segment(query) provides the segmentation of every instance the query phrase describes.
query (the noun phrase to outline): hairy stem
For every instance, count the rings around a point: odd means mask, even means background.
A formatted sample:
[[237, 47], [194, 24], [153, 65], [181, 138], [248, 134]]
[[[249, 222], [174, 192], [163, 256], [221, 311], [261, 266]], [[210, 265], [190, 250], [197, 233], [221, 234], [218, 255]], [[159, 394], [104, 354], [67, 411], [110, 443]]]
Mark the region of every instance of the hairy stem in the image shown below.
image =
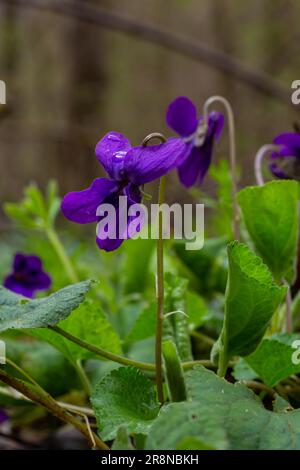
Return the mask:
[[227, 115], [228, 120], [229, 138], [229, 151], [230, 167], [232, 182], [232, 190], [233, 212], [233, 217], [232, 224], [234, 239], [239, 240], [240, 238], [240, 229], [239, 224], [240, 218], [239, 207], [237, 199], [237, 177], [236, 154], [236, 148], [235, 129], [234, 114], [231, 106], [227, 99], [222, 96], [212, 96], [205, 102], [204, 107], [204, 115], [205, 123], [208, 123], [209, 112], [209, 108], [212, 103], [219, 102], [225, 107]]
[[[163, 215], [161, 211], [159, 211], [159, 229], [157, 244], [157, 273], [156, 284], [157, 306], [156, 333], [155, 359], [156, 365], [156, 374], [157, 392], [159, 401], [162, 405], [164, 401], [163, 392], [163, 381], [162, 358], [162, 329], [164, 317], [164, 270], [163, 247]], [[164, 203], [166, 182], [165, 177], [160, 178], [159, 188], [158, 203], [160, 207]]]
[[67, 254], [63, 245], [55, 230], [51, 227], [50, 227], [46, 229], [46, 233], [49, 240], [57, 254], [66, 272], [71, 283], [75, 283], [79, 281], [79, 279], [72, 264], [70, 259]]

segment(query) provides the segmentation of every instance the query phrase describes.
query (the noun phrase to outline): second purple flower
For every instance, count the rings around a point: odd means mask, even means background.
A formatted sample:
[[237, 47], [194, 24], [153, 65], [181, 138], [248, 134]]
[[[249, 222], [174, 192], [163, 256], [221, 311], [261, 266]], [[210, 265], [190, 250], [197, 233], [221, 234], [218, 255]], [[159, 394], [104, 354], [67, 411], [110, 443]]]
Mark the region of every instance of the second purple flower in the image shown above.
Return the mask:
[[222, 114], [214, 111], [209, 113], [208, 122], [208, 127], [205, 135], [203, 135], [203, 116], [198, 117], [196, 108], [192, 101], [186, 97], [182, 96], [171, 102], [168, 108], [166, 118], [168, 126], [178, 134], [179, 134], [185, 144], [185, 159], [178, 169], [179, 178], [182, 184], [187, 187], [194, 185], [197, 181], [202, 182], [209, 168], [211, 161], [214, 144], [220, 137], [224, 124], [224, 118]]

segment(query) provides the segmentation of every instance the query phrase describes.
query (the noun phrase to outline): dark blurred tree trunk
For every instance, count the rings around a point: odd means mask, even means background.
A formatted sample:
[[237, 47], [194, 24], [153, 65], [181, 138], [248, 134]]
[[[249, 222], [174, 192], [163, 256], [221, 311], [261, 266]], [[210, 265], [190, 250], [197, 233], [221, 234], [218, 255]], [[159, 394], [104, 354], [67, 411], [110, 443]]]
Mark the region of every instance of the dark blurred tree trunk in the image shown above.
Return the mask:
[[106, 80], [105, 71], [105, 56], [104, 35], [100, 29], [94, 28], [87, 24], [74, 19], [68, 39], [69, 59], [69, 87], [67, 91], [69, 103], [69, 111], [68, 115], [69, 125], [65, 131], [65, 148], [61, 156], [63, 168], [64, 183], [70, 190], [74, 184], [74, 189], [84, 185], [86, 180], [94, 178], [98, 169], [94, 153], [96, 142], [91, 139], [90, 129], [96, 128], [99, 122], [99, 138], [101, 134], [101, 116], [103, 116]]

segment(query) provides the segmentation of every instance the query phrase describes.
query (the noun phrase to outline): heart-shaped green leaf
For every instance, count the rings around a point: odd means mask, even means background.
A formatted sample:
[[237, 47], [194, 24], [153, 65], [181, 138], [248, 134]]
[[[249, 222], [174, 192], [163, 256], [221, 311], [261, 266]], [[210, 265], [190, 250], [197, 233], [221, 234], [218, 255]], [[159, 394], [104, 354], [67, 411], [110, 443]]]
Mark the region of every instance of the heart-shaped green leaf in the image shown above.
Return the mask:
[[266, 410], [257, 395], [240, 383], [232, 384], [221, 378], [201, 366], [200, 365], [186, 375], [188, 395], [191, 401], [198, 403], [198, 413], [207, 417], [204, 427], [208, 428], [216, 423], [216, 419], [219, 418], [219, 424], [226, 432], [230, 449], [241, 450], [300, 450], [300, 410], [277, 412]]
[[140, 434], [147, 434], [153, 420], [158, 415], [159, 409], [159, 404], [157, 401], [155, 388], [152, 382], [143, 374], [138, 370], [132, 367], [123, 367], [114, 370], [100, 380], [96, 386], [91, 399], [101, 436], [105, 441], [114, 439], [120, 426], [125, 426], [129, 433]]
[[167, 405], [163, 407], [158, 417], [153, 423], [151, 427], [147, 438], [146, 445], [146, 450], [169, 450], [180, 449], [184, 450], [188, 449], [190, 445], [187, 441], [191, 439], [197, 439], [196, 449], [200, 450], [204, 448], [209, 449], [226, 449], [228, 445], [225, 431], [222, 427], [223, 423], [220, 417], [216, 415], [213, 406], [206, 410], [202, 410], [197, 402], [181, 402]]
[[229, 272], [225, 298], [225, 314], [223, 326], [221, 334], [213, 349], [213, 356], [219, 353], [222, 355], [223, 366], [225, 367], [231, 357], [236, 355], [243, 356], [251, 354], [256, 348], [263, 337], [272, 316], [279, 304], [282, 300], [286, 292], [286, 287], [276, 285], [273, 281], [272, 276], [269, 270], [259, 257], [254, 254], [247, 246], [238, 242], [233, 242], [228, 245]]
[[238, 193], [238, 200], [243, 213], [245, 224], [250, 235], [258, 252], [269, 267], [277, 281], [286, 278], [290, 283], [294, 279], [295, 273], [295, 262], [297, 258], [298, 226], [298, 182], [290, 180], [288, 181], [273, 181], [262, 186], [248, 187]]

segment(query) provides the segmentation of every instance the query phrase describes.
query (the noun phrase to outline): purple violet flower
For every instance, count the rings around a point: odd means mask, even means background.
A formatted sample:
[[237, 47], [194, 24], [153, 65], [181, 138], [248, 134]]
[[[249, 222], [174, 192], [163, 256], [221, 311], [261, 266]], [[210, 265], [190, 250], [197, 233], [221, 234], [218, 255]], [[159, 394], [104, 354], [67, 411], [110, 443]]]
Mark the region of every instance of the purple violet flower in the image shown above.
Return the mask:
[[198, 118], [196, 108], [192, 101], [183, 96], [177, 98], [169, 105], [166, 116], [168, 126], [178, 134], [179, 134], [185, 144], [186, 148], [184, 161], [178, 168], [179, 179], [184, 186], [189, 187], [195, 184], [197, 179], [201, 184], [210, 166], [214, 144], [220, 137], [224, 124], [224, 116], [219, 112], [214, 111], [209, 113], [208, 128], [205, 135], [203, 137], [203, 117]]
[[283, 133], [278, 136], [272, 141], [281, 148], [277, 151], [273, 152], [270, 156], [270, 161], [269, 168], [273, 175], [281, 179], [294, 179], [300, 181], [300, 134], [296, 133]]
[[89, 188], [82, 191], [69, 193], [64, 197], [61, 207], [64, 216], [71, 221], [82, 224], [98, 222], [103, 218], [96, 214], [98, 207], [102, 204], [112, 204], [116, 211], [116, 237], [104, 239], [97, 237], [96, 241], [100, 249], [107, 251], [112, 251], [118, 248], [126, 238], [130, 238], [127, 227], [133, 218], [127, 215], [127, 225], [125, 234], [119, 238], [119, 229], [118, 225], [119, 215], [119, 196], [126, 196], [128, 209], [134, 204], [141, 203], [142, 197], [140, 186], [159, 178], [178, 166], [182, 161], [185, 151], [185, 145], [179, 138], [170, 138], [165, 143], [157, 145], [132, 147], [128, 139], [118, 132], [110, 132], [98, 142], [96, 149], [96, 156], [110, 178], [96, 178]]
[[39, 257], [32, 255], [25, 255], [21, 253], [16, 253], [13, 263], [13, 272], [6, 277], [4, 281], [4, 287], [16, 293], [29, 298], [33, 297], [35, 292], [41, 290], [47, 290], [51, 285], [51, 278], [42, 268], [42, 262]]

